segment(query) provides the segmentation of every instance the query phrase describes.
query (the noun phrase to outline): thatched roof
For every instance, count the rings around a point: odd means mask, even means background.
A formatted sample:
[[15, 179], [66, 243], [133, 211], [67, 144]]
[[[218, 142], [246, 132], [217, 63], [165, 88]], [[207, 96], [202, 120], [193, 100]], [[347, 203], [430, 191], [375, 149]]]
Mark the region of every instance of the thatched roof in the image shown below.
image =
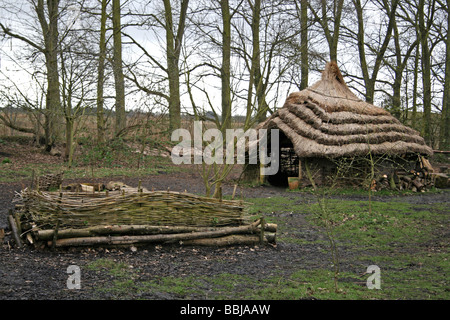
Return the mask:
[[304, 90], [290, 94], [283, 107], [272, 114], [265, 122], [261, 123], [258, 127], [267, 129], [278, 128], [291, 140], [296, 153], [300, 158], [317, 157], [342, 157], [368, 154], [369, 150], [375, 155], [402, 155], [410, 153], [417, 153], [425, 155], [432, 155], [432, 149], [428, 147], [418, 132], [402, 124], [387, 111], [362, 100], [352, 93], [344, 81], [342, 75], [335, 62], [328, 62], [322, 74], [322, 79]]

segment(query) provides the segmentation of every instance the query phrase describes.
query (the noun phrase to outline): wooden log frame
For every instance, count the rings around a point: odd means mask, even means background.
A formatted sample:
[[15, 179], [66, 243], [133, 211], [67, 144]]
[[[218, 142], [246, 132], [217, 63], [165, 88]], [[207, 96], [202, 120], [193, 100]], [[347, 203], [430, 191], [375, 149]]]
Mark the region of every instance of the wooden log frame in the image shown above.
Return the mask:
[[[47, 245], [56, 247], [79, 246], [110, 245], [128, 245], [142, 243], [171, 243], [180, 242], [186, 245], [216, 245], [239, 244], [261, 243], [274, 242], [276, 236], [272, 233], [265, 234], [263, 239], [261, 239], [261, 230], [268, 229], [266, 230], [276, 231], [276, 226], [272, 224], [266, 224], [261, 228], [262, 219], [259, 219], [248, 225], [234, 227], [208, 228], [199, 229], [192, 231], [188, 228], [182, 229], [185, 227], [175, 228], [157, 227], [143, 226], [148, 230], [155, 232], [158, 230], [163, 232], [156, 234], [132, 235], [120, 235], [90, 236], [63, 238], [58, 238], [56, 241], [50, 240], [54, 234], [51, 232], [40, 232], [40, 236], [47, 239]], [[71, 230], [65, 234], [64, 229], [58, 232], [58, 237], [66, 236], [75, 231]], [[140, 229], [133, 226], [125, 226], [122, 231], [129, 229]], [[85, 235], [94, 232], [91, 228], [83, 231]], [[170, 231], [184, 231], [179, 233], [163, 233]], [[36, 233], [39, 238], [39, 232]]]
[[248, 234], [238, 235], [231, 235], [217, 238], [199, 239], [195, 239], [181, 242], [183, 246], [222, 246], [245, 245], [272, 244], [276, 242], [276, 234], [272, 233], [265, 233], [265, 237], [262, 244], [260, 237], [257, 235]]
[[[186, 233], [215, 231], [219, 229], [216, 227], [201, 227], [179, 226], [161, 226], [139, 225], [112, 225], [108, 226], [96, 226], [79, 229], [72, 229], [74, 228], [59, 230], [57, 236], [58, 239], [98, 236], [103, 235], [141, 235], [164, 234], [169, 234]], [[49, 229], [39, 230], [41, 229], [36, 229], [31, 232], [36, 240], [41, 241], [51, 240], [54, 236], [55, 230]], [[277, 232], [277, 225], [270, 223], [264, 223], [264, 231], [269, 232]], [[257, 229], [261, 229], [259, 225]]]

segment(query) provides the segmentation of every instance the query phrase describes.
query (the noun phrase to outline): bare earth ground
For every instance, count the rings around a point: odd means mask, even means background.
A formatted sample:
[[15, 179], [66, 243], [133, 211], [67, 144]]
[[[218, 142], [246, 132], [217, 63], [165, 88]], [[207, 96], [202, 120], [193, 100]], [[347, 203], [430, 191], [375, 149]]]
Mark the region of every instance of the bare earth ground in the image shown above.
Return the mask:
[[[156, 276], [169, 277], [198, 276], [213, 276], [225, 273], [250, 276], [258, 281], [274, 275], [289, 274], [299, 269], [308, 270], [330, 268], [330, 258], [323, 247], [323, 242], [311, 242], [302, 246], [297, 243], [279, 243], [275, 246], [242, 246], [215, 248], [211, 247], [184, 247], [180, 245], [164, 246], [149, 245], [133, 251], [128, 247], [119, 249], [109, 248], [77, 248], [39, 251], [28, 248], [19, 249], [6, 243], [0, 245], [0, 300], [46, 300], [137, 299], [190, 299], [197, 300], [213, 298], [211, 284], [205, 284], [204, 291], [185, 296], [164, 292], [145, 291], [131, 292], [126, 296], [116, 296], [114, 292], [96, 290], [100, 285], [115, 280], [110, 273], [85, 268], [100, 258], [105, 258], [126, 263], [131, 270], [138, 270], [135, 281], [144, 282], [153, 280]], [[203, 184], [197, 172], [171, 173], [140, 178], [143, 186], [149, 189], [183, 191], [187, 189], [193, 193], [203, 193]], [[285, 213], [263, 212], [267, 216], [271, 215], [286, 218], [291, 230], [296, 230], [289, 236], [298, 239], [311, 240], [322, 236], [306, 222], [303, 215], [289, 215]], [[310, 194], [287, 193], [284, 188], [262, 186], [244, 188], [243, 193], [244, 197], [269, 197], [277, 195], [297, 198], [299, 203], [309, 203], [315, 200]], [[15, 191], [19, 191], [24, 186], [20, 183], [0, 183], [0, 228], [7, 228], [6, 216]], [[432, 203], [449, 203], [449, 192], [432, 194], [420, 194], [403, 197], [402, 201], [421, 204]], [[358, 261], [359, 251], [341, 251], [342, 259], [346, 261], [343, 271], [351, 271], [359, 274], [367, 267], [368, 261]], [[82, 290], [69, 290], [66, 285], [68, 277], [67, 270], [68, 265], [78, 265], [82, 271]], [[139, 179], [121, 178], [128, 185], [137, 186]], [[224, 194], [231, 194], [233, 185], [229, 184], [224, 187]], [[354, 195], [342, 197], [346, 199], [367, 199], [363, 196]], [[379, 201], [392, 199], [388, 196], [374, 198]], [[448, 237], [449, 231], [446, 227], [446, 233], [435, 237]], [[280, 228], [277, 233], [282, 234], [285, 230]]]

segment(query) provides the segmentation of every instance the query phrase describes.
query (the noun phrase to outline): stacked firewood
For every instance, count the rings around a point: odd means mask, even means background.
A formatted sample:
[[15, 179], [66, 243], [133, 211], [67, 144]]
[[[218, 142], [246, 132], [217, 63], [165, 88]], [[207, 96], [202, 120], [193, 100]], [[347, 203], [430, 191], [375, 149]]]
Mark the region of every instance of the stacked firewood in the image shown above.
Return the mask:
[[415, 192], [423, 192], [429, 190], [433, 185], [433, 181], [430, 175], [427, 175], [423, 172], [412, 170], [410, 171], [397, 171], [392, 174], [388, 175], [383, 175], [378, 179], [373, 181], [372, 189], [379, 191], [380, 190], [390, 189], [391, 190], [409, 190]]
[[424, 192], [431, 189], [432, 187], [445, 188], [450, 187], [448, 183], [448, 175], [434, 172], [435, 171], [428, 160], [424, 158], [422, 158], [418, 167], [416, 170], [397, 170], [390, 174], [384, 174], [372, 182], [372, 190], [383, 190], [387, 189], [396, 190], [409, 190], [415, 192]]

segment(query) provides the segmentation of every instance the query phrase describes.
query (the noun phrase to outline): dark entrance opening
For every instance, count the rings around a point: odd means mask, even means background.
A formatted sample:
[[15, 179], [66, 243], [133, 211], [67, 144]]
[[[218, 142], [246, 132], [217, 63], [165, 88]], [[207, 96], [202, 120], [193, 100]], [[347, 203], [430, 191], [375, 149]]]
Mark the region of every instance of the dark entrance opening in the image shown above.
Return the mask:
[[280, 129], [279, 136], [279, 143], [280, 147], [279, 154], [279, 169], [277, 174], [273, 175], [267, 176], [267, 181], [272, 185], [277, 186], [288, 187], [288, 177], [299, 177], [299, 158], [296, 154], [294, 150], [292, 142], [288, 139], [284, 133]]

